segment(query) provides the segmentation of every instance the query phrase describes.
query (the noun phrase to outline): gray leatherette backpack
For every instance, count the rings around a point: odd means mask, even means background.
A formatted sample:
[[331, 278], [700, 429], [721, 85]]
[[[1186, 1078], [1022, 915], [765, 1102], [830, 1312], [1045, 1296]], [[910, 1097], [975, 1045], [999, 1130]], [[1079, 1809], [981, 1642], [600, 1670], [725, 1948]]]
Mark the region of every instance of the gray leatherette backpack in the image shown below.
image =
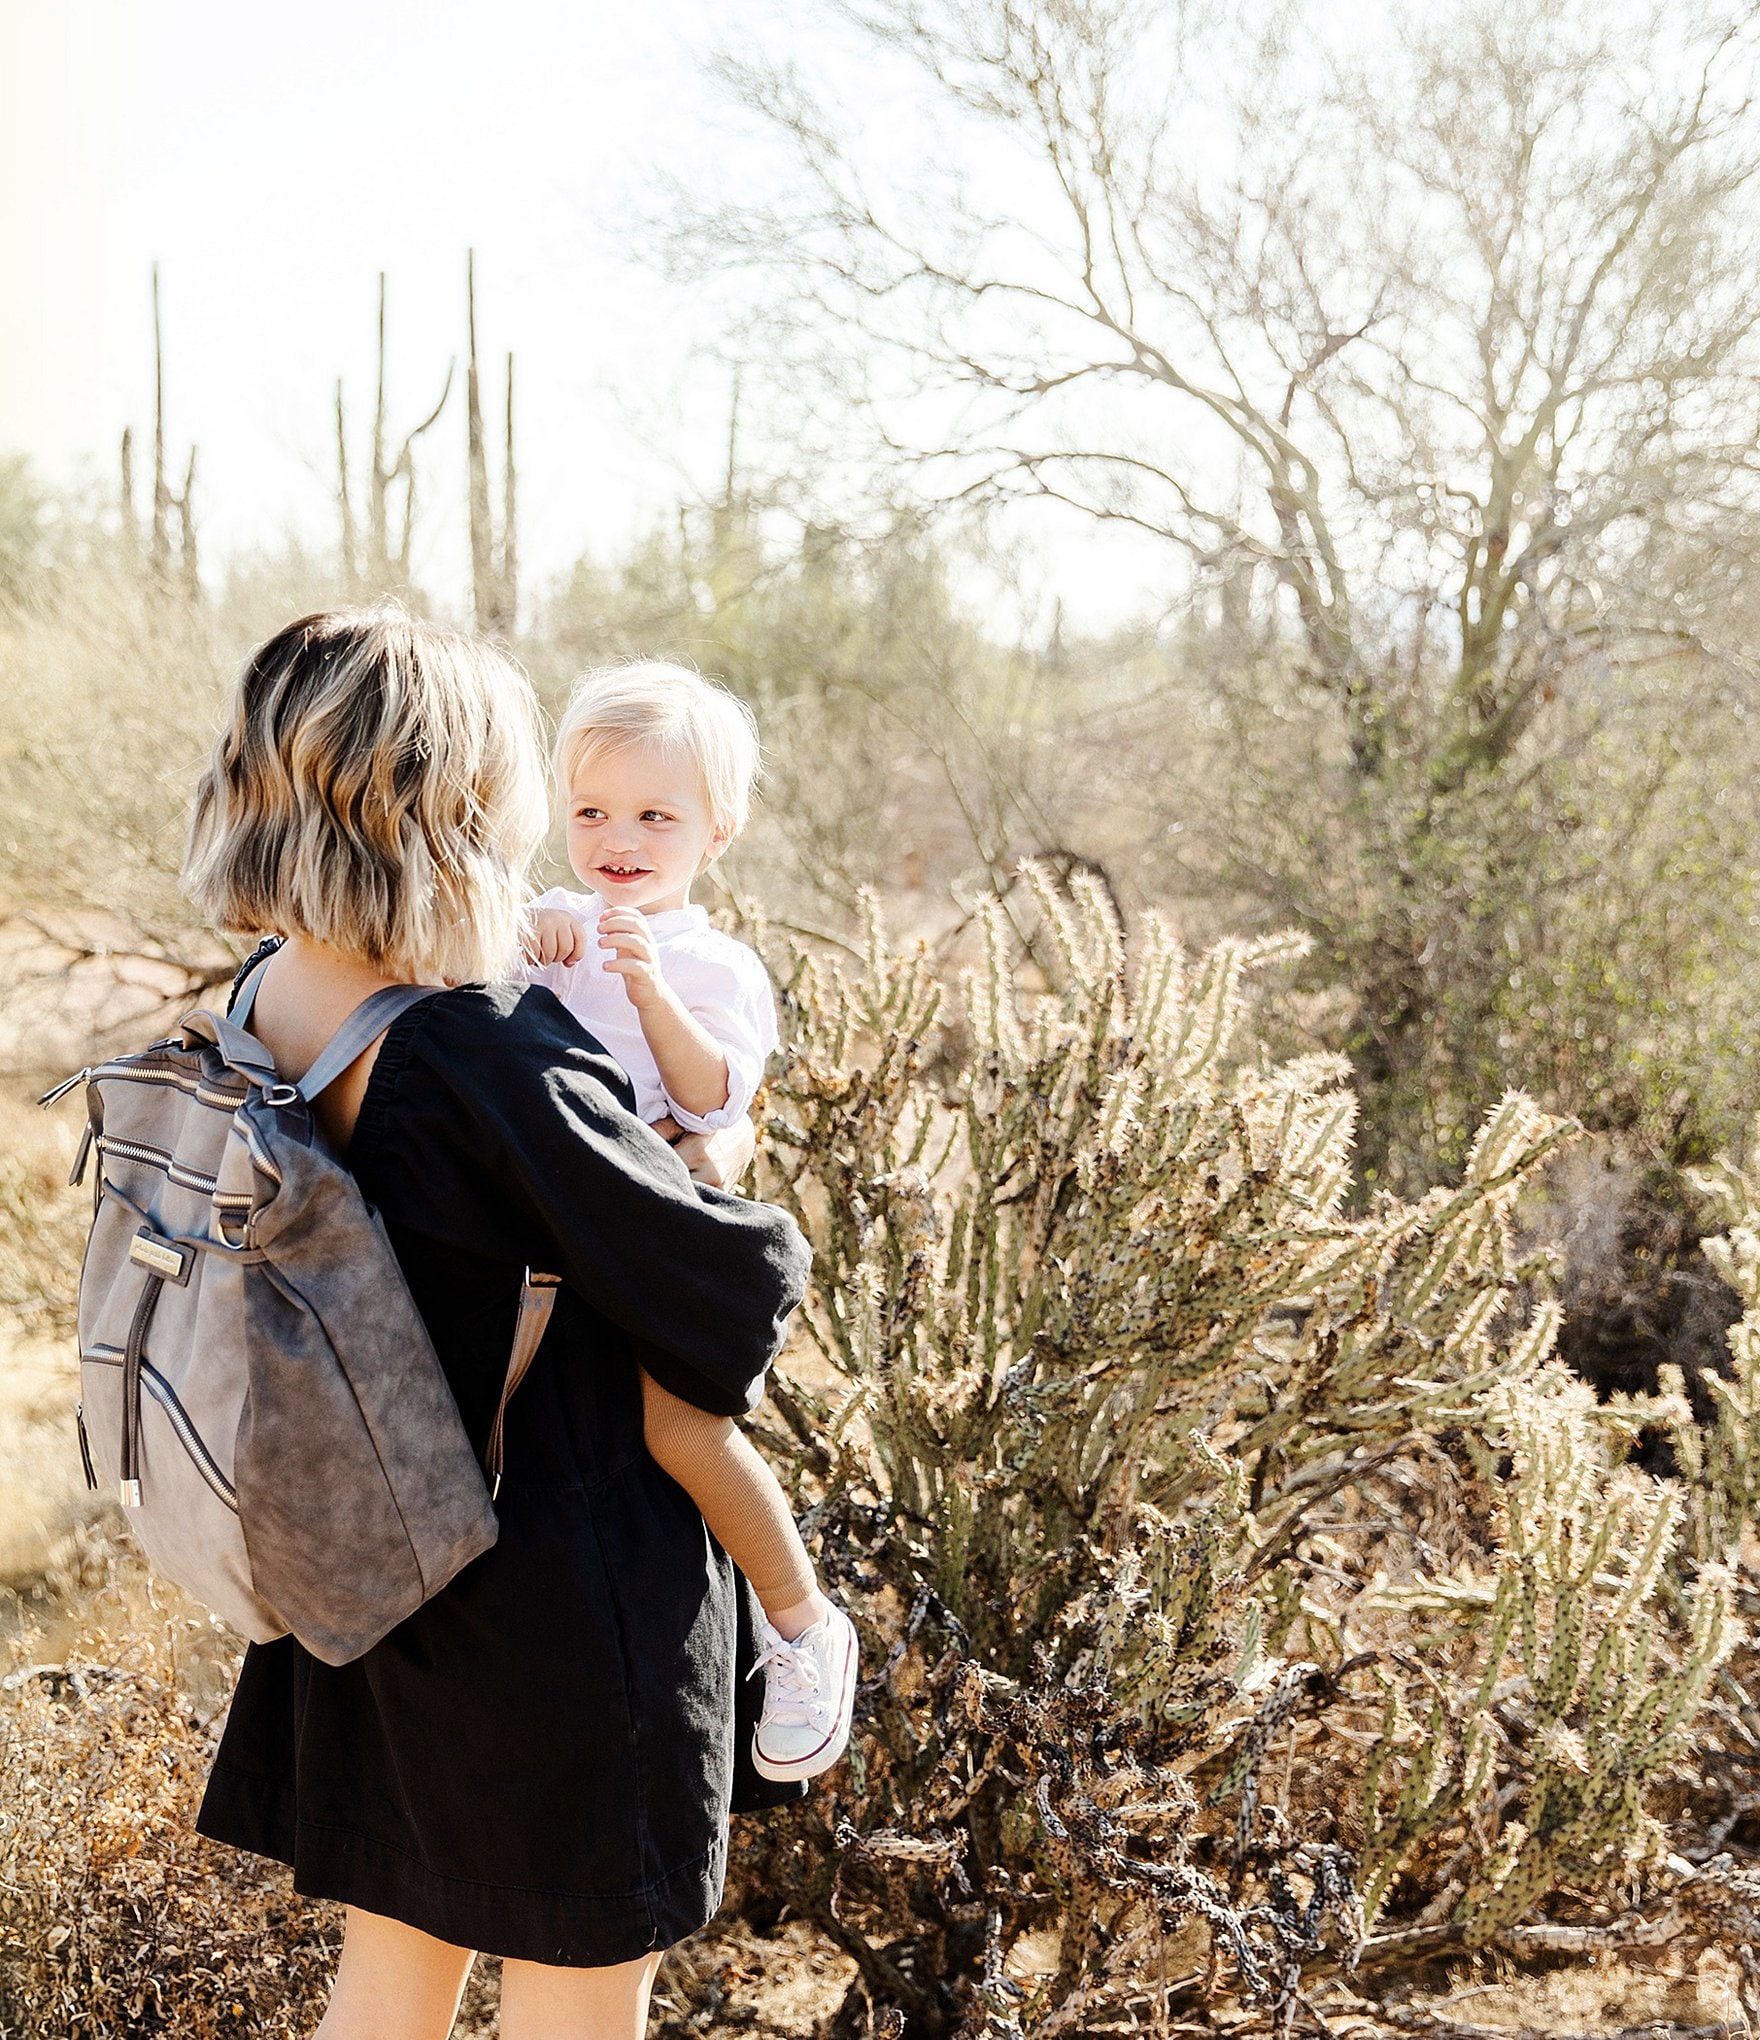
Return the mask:
[[80, 1434], [88, 1481], [114, 1483], [150, 1563], [255, 1642], [293, 1633], [315, 1656], [335, 1665], [358, 1657], [495, 1541], [503, 1412], [545, 1331], [557, 1278], [527, 1273], [485, 1477], [380, 1220], [316, 1132], [311, 1102], [428, 989], [393, 985], [372, 995], [346, 1020], [299, 1083], [280, 1081], [268, 1050], [246, 1027], [260, 971], [242, 985], [232, 1016], [193, 1010], [175, 1036], [68, 1080], [85, 1081], [89, 1121], [73, 1174], [78, 1182], [96, 1150], [95, 1212], [79, 1286]]

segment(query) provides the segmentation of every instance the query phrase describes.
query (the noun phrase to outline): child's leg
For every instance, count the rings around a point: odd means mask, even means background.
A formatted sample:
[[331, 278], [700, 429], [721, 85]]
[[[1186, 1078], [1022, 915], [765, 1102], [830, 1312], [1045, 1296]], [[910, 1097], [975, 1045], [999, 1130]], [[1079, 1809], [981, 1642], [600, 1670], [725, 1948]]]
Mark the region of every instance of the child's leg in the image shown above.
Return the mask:
[[730, 1419], [709, 1415], [669, 1393], [642, 1370], [645, 1439], [651, 1456], [689, 1493], [722, 1546], [753, 1587], [770, 1622], [790, 1639], [824, 1613], [814, 1570], [780, 1484], [751, 1443]]

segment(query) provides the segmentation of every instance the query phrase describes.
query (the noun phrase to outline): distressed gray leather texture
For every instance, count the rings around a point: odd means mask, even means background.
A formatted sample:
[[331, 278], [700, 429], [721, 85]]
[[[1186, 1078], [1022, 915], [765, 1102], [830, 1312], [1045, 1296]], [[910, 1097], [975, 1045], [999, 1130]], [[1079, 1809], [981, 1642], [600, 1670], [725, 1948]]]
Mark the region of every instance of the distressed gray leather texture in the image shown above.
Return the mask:
[[106, 1485], [117, 1481], [122, 1460], [124, 1353], [152, 1272], [129, 1255], [144, 1223], [156, 1239], [191, 1246], [186, 1280], [162, 1282], [145, 1332], [138, 1446], [141, 1504], [125, 1513], [153, 1565], [256, 1642], [291, 1632], [317, 1657], [337, 1665], [362, 1654], [497, 1538], [488, 1490], [434, 1351], [379, 1221], [315, 1136], [308, 1106], [286, 1088], [265, 1092], [266, 1053], [255, 1039], [200, 1012], [187, 1017], [180, 1040], [105, 1064], [87, 1082], [99, 1185], [78, 1300], [84, 1422], [95, 1470]]
[[281, 1188], [260, 1212], [254, 1237], [267, 1256], [261, 1280], [245, 1282], [244, 1347], [250, 1383], [236, 1443], [241, 1509], [254, 1579], [296, 1635], [320, 1658], [341, 1663], [404, 1617], [495, 1540], [496, 1525], [483, 1478], [434, 1350], [399, 1272], [387, 1236], [348, 1176], [317, 1148], [277, 1138], [277, 1111], [254, 1100], [245, 1106], [282, 1169]]

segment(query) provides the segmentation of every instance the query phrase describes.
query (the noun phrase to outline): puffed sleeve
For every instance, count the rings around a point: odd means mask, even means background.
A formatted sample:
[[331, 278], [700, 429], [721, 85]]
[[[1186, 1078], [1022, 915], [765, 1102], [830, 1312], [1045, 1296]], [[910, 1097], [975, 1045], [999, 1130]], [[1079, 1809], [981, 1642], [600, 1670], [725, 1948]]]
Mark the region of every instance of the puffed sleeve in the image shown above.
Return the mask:
[[707, 1115], [692, 1113], [667, 1094], [667, 1107], [673, 1118], [688, 1131], [714, 1133], [746, 1117], [761, 1083], [766, 1064], [779, 1039], [773, 991], [763, 963], [751, 948], [714, 932], [684, 953], [667, 958], [667, 979], [684, 1004], [726, 1054], [729, 1074], [728, 1099]]
[[806, 1283], [811, 1251], [793, 1220], [778, 1208], [694, 1183], [673, 1149], [628, 1109], [630, 1091], [623, 1073], [549, 993], [534, 987], [471, 1025], [484, 1037], [469, 1044], [470, 1081], [456, 1087], [480, 1163], [529, 1204], [554, 1250], [555, 1271], [583, 1300], [629, 1334], [648, 1373], [680, 1398], [717, 1415], [738, 1415], [754, 1407]]

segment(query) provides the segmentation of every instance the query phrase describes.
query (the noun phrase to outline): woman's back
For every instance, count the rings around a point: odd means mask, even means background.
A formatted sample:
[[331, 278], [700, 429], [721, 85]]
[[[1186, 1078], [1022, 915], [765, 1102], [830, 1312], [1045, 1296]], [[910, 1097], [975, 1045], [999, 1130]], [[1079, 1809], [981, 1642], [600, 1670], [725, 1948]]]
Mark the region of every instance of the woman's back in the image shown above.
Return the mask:
[[[296, 1863], [305, 1888], [407, 1921], [442, 1939], [539, 1962], [619, 1962], [692, 1932], [718, 1903], [726, 1807], [789, 1797], [745, 1769], [746, 1726], [735, 1722], [732, 1670], [755, 1626], [749, 1600], [690, 1502], [643, 1451], [635, 1349], [701, 1400], [739, 1410], [754, 1394], [806, 1272], [800, 1236], [780, 1212], [693, 1186], [671, 1151], [626, 1109], [627, 1080], [544, 990], [468, 987], [436, 993], [393, 1024], [360, 1086], [349, 1164], [382, 1217], [473, 1439], [481, 1447], [494, 1413], [524, 1267], [540, 1260], [565, 1275], [551, 1329], [509, 1412], [499, 1543], [362, 1660], [335, 1670], [288, 1641], [251, 1651], [201, 1817], [203, 1831]], [[288, 972], [273, 1047], [292, 1061], [312, 1047], [330, 1012]]]

